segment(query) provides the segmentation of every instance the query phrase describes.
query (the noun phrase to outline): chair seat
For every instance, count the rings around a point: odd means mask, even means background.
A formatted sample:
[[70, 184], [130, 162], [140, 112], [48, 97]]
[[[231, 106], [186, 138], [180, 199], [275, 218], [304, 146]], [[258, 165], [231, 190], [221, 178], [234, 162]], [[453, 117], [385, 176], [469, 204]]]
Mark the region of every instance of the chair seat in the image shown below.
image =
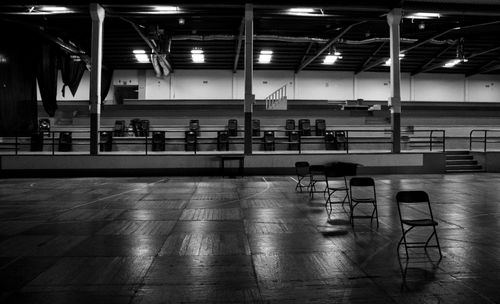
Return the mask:
[[401, 222], [404, 224], [411, 226], [437, 226], [438, 224], [437, 222], [430, 219], [419, 219], [417, 220], [402, 220]]

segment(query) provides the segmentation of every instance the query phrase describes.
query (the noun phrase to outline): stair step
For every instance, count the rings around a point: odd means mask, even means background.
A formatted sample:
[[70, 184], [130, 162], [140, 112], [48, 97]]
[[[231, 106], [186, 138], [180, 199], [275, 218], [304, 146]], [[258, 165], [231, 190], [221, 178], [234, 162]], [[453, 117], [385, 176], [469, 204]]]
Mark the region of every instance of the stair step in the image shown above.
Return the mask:
[[473, 156], [471, 155], [446, 155], [446, 160], [472, 160], [473, 158]]
[[446, 170], [482, 170], [482, 166], [478, 165], [446, 165]]
[[470, 169], [472, 170], [458, 169], [452, 169], [448, 170], [447, 168], [446, 173], [467, 173], [480, 172], [484, 172], [484, 170], [480, 169], [482, 170], [474, 170]]
[[477, 161], [476, 160], [466, 159], [465, 160], [459, 159], [461, 160], [446, 160], [446, 166], [455, 165], [478, 165]]
[[467, 150], [449, 150], [444, 153], [447, 155], [467, 155], [471, 152]]

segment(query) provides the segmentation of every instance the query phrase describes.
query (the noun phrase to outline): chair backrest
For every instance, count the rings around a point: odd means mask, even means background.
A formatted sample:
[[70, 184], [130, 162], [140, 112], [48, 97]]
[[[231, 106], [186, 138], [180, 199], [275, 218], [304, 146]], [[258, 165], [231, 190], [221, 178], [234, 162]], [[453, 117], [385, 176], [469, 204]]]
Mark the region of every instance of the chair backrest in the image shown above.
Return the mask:
[[265, 131], [264, 134], [264, 142], [274, 142], [275, 138], [274, 131]]
[[397, 202], [400, 203], [428, 203], [429, 199], [428, 194], [424, 191], [401, 191], [397, 193], [396, 198]]
[[295, 130], [295, 120], [291, 119], [287, 119], [286, 122], [285, 129], [288, 130]]
[[367, 187], [374, 186], [375, 184], [374, 180], [370, 177], [352, 177], [350, 180], [350, 186], [353, 187]]
[[333, 162], [335, 163], [331, 163], [326, 166], [326, 172], [327, 176], [332, 177], [338, 177], [355, 176], [357, 172], [357, 164], [353, 163], [341, 162]]
[[315, 124], [315, 130], [316, 136], [320, 136], [324, 135], [326, 128], [326, 123], [324, 119], [316, 119]]
[[297, 131], [291, 131], [289, 134], [289, 141], [292, 142], [299, 142], [300, 138], [300, 133]]
[[313, 165], [309, 166], [309, 171], [311, 175], [324, 175], [325, 173], [325, 166], [323, 165]]
[[304, 161], [298, 161], [300, 162], [296, 162], [295, 165], [296, 172], [298, 176], [305, 176], [309, 174], [310, 170], [309, 171], [310, 165], [308, 162]]
[[[429, 198], [428, 194], [424, 191], [414, 190], [412, 191], [401, 191], [397, 193], [396, 198], [398, 209], [399, 214], [401, 220], [406, 219], [421, 219], [426, 217], [433, 220], [433, 216]], [[408, 205], [407, 208], [402, 208], [406, 205]]]

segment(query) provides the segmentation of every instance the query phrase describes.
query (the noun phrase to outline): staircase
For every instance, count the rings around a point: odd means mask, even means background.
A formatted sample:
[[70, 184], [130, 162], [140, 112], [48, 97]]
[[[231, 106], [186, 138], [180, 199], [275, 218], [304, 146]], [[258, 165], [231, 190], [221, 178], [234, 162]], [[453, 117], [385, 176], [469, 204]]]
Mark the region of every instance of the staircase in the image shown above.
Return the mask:
[[473, 157], [469, 151], [465, 150], [461, 151], [446, 151], [446, 173], [459, 173], [480, 172], [484, 172], [484, 170]]
[[287, 85], [286, 84], [280, 88], [272, 93], [267, 97], [265, 99], [266, 110], [287, 110], [287, 98], [286, 89]]

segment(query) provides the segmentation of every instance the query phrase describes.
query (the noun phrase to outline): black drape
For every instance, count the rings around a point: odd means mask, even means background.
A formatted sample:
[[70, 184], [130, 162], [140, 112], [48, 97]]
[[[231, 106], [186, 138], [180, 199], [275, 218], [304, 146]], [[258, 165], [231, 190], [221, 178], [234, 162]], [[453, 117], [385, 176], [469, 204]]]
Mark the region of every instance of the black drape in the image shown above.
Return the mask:
[[61, 72], [63, 84], [62, 91], [62, 96], [65, 97], [65, 93], [66, 85], [70, 90], [73, 97], [76, 93], [85, 70], [87, 69], [83, 61], [76, 61], [72, 59], [70, 55], [66, 54], [62, 54], [60, 61]]
[[0, 38], [2, 42], [0, 45], [0, 136], [28, 136], [36, 129], [37, 123], [36, 79], [35, 58], [33, 43], [26, 39], [19, 39], [19, 37], [29, 37], [30, 35], [22, 32], [19, 29], [13, 30], [11, 25], [6, 25], [0, 22]]
[[101, 72], [101, 103], [105, 99], [109, 91], [112, 82], [113, 70], [109, 69], [104, 66], [103, 65]]
[[37, 72], [37, 76], [38, 84], [43, 105], [45, 110], [50, 117], [53, 117], [57, 108], [57, 103], [56, 99], [57, 93], [57, 75], [58, 77], [57, 61], [58, 49], [55, 45], [44, 43], [40, 47], [40, 52], [38, 57]]

